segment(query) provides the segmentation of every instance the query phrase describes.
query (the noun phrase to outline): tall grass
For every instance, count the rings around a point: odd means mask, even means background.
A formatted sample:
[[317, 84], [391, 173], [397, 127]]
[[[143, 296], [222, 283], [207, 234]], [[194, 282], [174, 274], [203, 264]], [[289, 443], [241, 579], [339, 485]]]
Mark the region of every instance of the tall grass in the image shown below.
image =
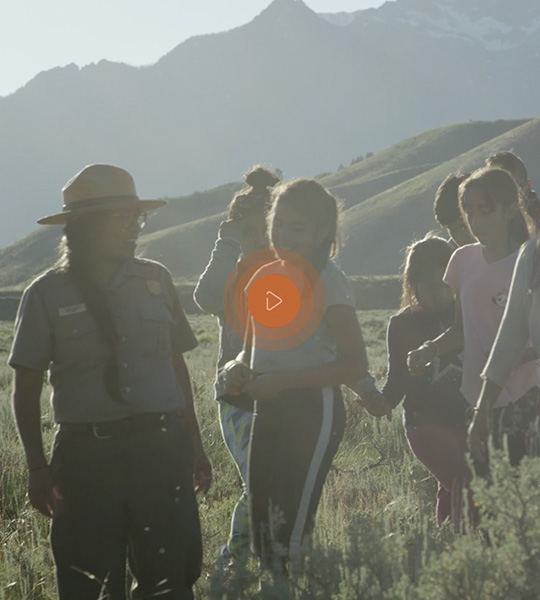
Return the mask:
[[[219, 548], [227, 539], [231, 512], [241, 492], [239, 477], [222, 441], [213, 394], [214, 365], [217, 349], [217, 330], [213, 318], [197, 316], [190, 319], [200, 341], [199, 347], [187, 356], [203, 438], [214, 468], [214, 485], [208, 495], [199, 499], [204, 545], [203, 574], [195, 589], [197, 600], [357, 600], [532, 600], [540, 597], [540, 459], [526, 459], [519, 470], [512, 469], [503, 455], [494, 462], [492, 486], [475, 480], [476, 500], [490, 515], [479, 530], [466, 536], [456, 536], [449, 525], [437, 529], [434, 516], [435, 482], [408, 449], [397, 410], [392, 422], [373, 419], [356, 406], [346, 391], [347, 430], [322, 495], [315, 532], [302, 565], [297, 566], [290, 579], [282, 580], [259, 574], [254, 558], [224, 574], [213, 567]], [[1, 455], [0, 600], [47, 600], [55, 598], [54, 568], [48, 542], [49, 522], [29, 507], [26, 498], [26, 477], [23, 454], [14, 427], [10, 406], [11, 371], [7, 366], [0, 366], [0, 451]], [[373, 373], [382, 380], [386, 364], [384, 336], [389, 311], [359, 312]], [[46, 389], [43, 400], [43, 424], [45, 443], [50, 445], [53, 431]], [[10, 341], [10, 322], [0, 324], [0, 354], [4, 365]]]

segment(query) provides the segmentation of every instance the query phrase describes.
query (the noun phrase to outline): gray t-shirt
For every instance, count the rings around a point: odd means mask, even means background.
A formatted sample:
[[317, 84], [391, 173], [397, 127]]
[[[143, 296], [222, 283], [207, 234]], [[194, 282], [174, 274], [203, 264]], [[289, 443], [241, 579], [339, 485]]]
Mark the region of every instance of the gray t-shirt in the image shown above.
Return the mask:
[[330, 333], [330, 329], [326, 320], [326, 311], [330, 306], [341, 305], [355, 307], [355, 296], [349, 281], [344, 273], [333, 261], [329, 261], [320, 273], [320, 278], [324, 292], [324, 312], [322, 320], [313, 334], [302, 343], [290, 349], [275, 351], [259, 348], [255, 339], [251, 355], [251, 368], [257, 372], [288, 371], [315, 367], [327, 364], [337, 359], [337, 347]]
[[[530, 341], [537, 355], [540, 356], [540, 288], [537, 281], [533, 284], [539, 264], [537, 257], [537, 238], [532, 238], [521, 249], [517, 259], [507, 302], [501, 323], [482, 376], [489, 379], [501, 387], [505, 386], [511, 374], [520, 363], [524, 351]], [[540, 380], [540, 361], [536, 360], [536, 379]]]
[[44, 371], [48, 370], [53, 390], [51, 399], [56, 422], [96, 422], [120, 419], [135, 413], [150, 412], [171, 412], [183, 408], [184, 400], [173, 366], [173, 354], [185, 352], [195, 347], [197, 342], [181, 307], [170, 274], [161, 264], [146, 260], [135, 259], [122, 266], [105, 291], [118, 334], [117, 361], [122, 402], [112, 399], [104, 386], [104, 371], [109, 355], [107, 347], [101, 339], [96, 321], [90, 314], [78, 289], [70, 275], [52, 270], [33, 281], [23, 295], [16, 320], [14, 341], [8, 362], [12, 366], [21, 366]]

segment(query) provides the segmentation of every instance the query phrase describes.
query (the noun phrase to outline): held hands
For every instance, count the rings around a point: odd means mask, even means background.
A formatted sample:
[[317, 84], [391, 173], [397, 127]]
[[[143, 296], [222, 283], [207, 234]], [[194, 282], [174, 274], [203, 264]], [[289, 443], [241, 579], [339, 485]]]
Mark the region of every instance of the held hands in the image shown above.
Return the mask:
[[363, 392], [362, 396], [358, 396], [355, 400], [361, 406], [371, 415], [377, 417], [387, 416], [386, 417], [388, 421], [392, 421], [392, 407], [383, 395], [378, 390], [364, 393]]
[[423, 373], [426, 366], [438, 355], [437, 346], [433, 341], [426, 341], [423, 345], [416, 349], [409, 352], [407, 356], [407, 365], [410, 373], [414, 376], [421, 376]]
[[267, 373], [258, 375], [244, 385], [243, 390], [254, 398], [259, 401], [270, 400], [278, 396], [279, 394], [284, 388], [282, 384], [283, 378], [277, 373]]
[[383, 395], [377, 388], [375, 379], [371, 373], [367, 372], [366, 376], [359, 380], [352, 382], [346, 386], [356, 394], [355, 401], [361, 406], [366, 409], [369, 414], [377, 417], [386, 416], [390, 422], [391, 418], [392, 408]]
[[243, 362], [237, 360], [233, 360], [226, 363], [219, 372], [219, 380], [225, 388], [226, 393], [236, 396], [245, 391], [244, 385], [255, 377], [255, 373]]
[[220, 371], [219, 376], [220, 382], [224, 385], [226, 393], [236, 396], [242, 393], [247, 393], [253, 398], [260, 401], [269, 400], [276, 397], [284, 388], [282, 384], [283, 378], [279, 373], [273, 373], [257, 374], [244, 363], [238, 360], [228, 361]]

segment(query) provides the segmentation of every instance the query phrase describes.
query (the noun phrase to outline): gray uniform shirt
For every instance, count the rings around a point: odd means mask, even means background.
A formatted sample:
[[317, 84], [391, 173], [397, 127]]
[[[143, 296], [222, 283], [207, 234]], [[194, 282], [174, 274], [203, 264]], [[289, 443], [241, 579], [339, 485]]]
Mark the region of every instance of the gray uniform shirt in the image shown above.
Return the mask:
[[[532, 238], [522, 248], [518, 256], [514, 271], [508, 299], [500, 326], [488, 360], [481, 377], [489, 379], [501, 387], [505, 385], [514, 368], [520, 363], [523, 352], [530, 340], [538, 356], [540, 356], [540, 287], [530, 290], [536, 265], [535, 261], [537, 238]], [[539, 377], [539, 366], [536, 370], [537, 378]]]
[[44, 371], [48, 370], [53, 390], [51, 399], [56, 422], [96, 422], [120, 419], [135, 413], [150, 412], [171, 412], [183, 408], [184, 400], [173, 366], [173, 353], [181, 353], [196, 347], [197, 342], [181, 307], [169, 272], [161, 265], [152, 261], [135, 259], [126, 263], [117, 273], [105, 291], [117, 330], [119, 340], [117, 355], [122, 403], [111, 398], [104, 385], [104, 368], [108, 360], [108, 351], [100, 336], [96, 322], [88, 311], [77, 287], [69, 274], [50, 271], [36, 279], [24, 292], [16, 319], [14, 341], [8, 361], [11, 366], [21, 366]]

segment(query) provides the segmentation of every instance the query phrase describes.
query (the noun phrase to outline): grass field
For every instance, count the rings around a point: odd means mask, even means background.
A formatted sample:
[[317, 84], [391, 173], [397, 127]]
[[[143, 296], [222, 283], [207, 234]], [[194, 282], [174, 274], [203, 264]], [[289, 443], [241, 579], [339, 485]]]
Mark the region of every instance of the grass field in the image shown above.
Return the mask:
[[[346, 434], [323, 492], [314, 539], [301, 571], [291, 582], [265, 580], [260, 591], [256, 565], [253, 560], [226, 579], [212, 567], [219, 548], [227, 539], [231, 512], [241, 492], [239, 478], [221, 439], [212, 387], [218, 335], [213, 317], [189, 317], [201, 345], [186, 357], [192, 377], [203, 440], [214, 467], [214, 484], [208, 495], [199, 499], [205, 549], [203, 575], [196, 587], [196, 599], [331, 600], [425, 599], [430, 600], [531, 600], [540, 598], [540, 463], [537, 458], [526, 462], [518, 472], [511, 471], [503, 457], [495, 463], [492, 487], [478, 483], [478, 502], [495, 510], [480, 532], [457, 537], [448, 525], [437, 529], [434, 518], [435, 481], [410, 453], [403, 434], [398, 410], [392, 422], [373, 419], [354, 404], [346, 392], [348, 422]], [[0, 542], [0, 599], [55, 599], [54, 570], [48, 542], [48, 522], [29, 507], [25, 498], [26, 480], [23, 455], [14, 428], [9, 399], [11, 383], [10, 368], [0, 366], [0, 431], [2, 456]], [[381, 380], [385, 372], [385, 330], [390, 311], [359, 312], [373, 373]], [[0, 350], [3, 366], [10, 343], [12, 323], [0, 322]], [[54, 431], [47, 400], [43, 398], [45, 442], [50, 445]]]
[[[498, 151], [511, 149], [524, 160], [530, 174], [540, 173], [540, 118], [514, 120], [474, 121], [443, 126], [411, 137], [348, 167], [320, 177], [319, 181], [342, 201], [342, 249], [339, 262], [349, 276], [393, 275], [399, 272], [403, 256], [400, 252], [411, 240], [439, 227], [434, 219], [432, 206], [437, 187], [450, 172], [469, 172], [481, 166], [486, 156]], [[205, 266], [214, 243], [220, 222], [233, 195], [242, 186], [237, 181], [177, 198], [171, 197], [167, 206], [151, 215], [139, 239], [138, 250], [144, 256], [166, 264], [176, 281], [195, 282]], [[61, 230], [53, 227], [40, 227], [21, 239], [0, 250], [0, 290], [23, 289], [37, 274], [52, 264]]]

